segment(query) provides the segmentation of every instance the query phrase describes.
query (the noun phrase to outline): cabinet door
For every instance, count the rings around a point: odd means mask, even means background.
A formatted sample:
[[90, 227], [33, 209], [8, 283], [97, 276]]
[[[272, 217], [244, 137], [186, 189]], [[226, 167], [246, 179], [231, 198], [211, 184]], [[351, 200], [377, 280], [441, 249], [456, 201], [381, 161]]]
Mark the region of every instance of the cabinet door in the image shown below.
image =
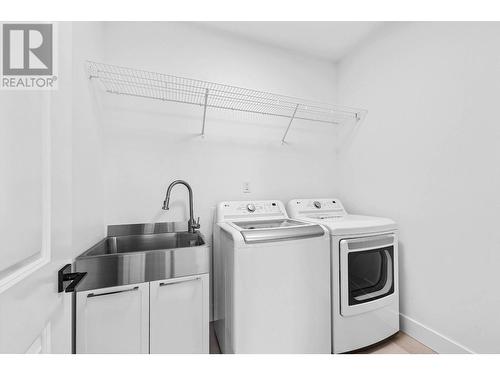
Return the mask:
[[209, 281], [208, 274], [201, 275], [151, 282], [150, 287], [150, 353], [209, 353]]
[[76, 296], [76, 353], [149, 353], [149, 283], [136, 284], [78, 292]]

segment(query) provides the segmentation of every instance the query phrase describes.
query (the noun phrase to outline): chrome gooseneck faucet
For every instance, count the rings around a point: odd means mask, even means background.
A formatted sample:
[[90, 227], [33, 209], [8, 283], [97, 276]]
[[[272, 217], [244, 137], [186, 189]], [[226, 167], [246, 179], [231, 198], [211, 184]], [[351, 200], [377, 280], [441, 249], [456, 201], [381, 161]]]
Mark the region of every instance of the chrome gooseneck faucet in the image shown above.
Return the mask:
[[163, 203], [163, 210], [169, 210], [169, 205], [171, 190], [175, 185], [180, 184], [184, 185], [188, 189], [189, 199], [189, 206], [190, 216], [188, 224], [188, 230], [190, 233], [194, 233], [196, 229], [200, 229], [199, 216], [197, 222], [194, 221], [193, 206], [193, 193], [190, 185], [186, 181], [180, 180], [174, 180], [169, 186], [167, 190], [165, 199]]

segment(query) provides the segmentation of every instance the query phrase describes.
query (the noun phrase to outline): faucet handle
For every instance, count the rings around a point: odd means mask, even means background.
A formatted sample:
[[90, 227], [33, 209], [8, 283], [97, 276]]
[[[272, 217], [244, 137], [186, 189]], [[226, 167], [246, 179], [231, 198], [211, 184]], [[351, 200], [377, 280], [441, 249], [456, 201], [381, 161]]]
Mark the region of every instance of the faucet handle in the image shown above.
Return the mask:
[[200, 217], [198, 217], [196, 223], [193, 223], [193, 228], [195, 229], [199, 229], [200, 227], [200, 222], [199, 224], [200, 220]]

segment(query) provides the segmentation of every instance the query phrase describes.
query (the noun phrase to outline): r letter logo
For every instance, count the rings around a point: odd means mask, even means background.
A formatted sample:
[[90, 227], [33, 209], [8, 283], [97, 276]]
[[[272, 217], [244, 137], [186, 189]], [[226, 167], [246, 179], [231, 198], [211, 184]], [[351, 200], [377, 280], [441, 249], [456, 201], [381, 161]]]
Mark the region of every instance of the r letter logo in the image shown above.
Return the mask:
[[53, 25], [48, 23], [32, 24], [24, 24], [22, 23], [14, 24], [4, 23], [2, 27], [2, 88], [27, 89], [50, 89], [54, 88], [57, 78], [54, 72], [54, 48]]
[[52, 52], [53, 48], [52, 43], [52, 24], [3, 24], [3, 44], [4, 48], [3, 61], [3, 75], [52, 75]]

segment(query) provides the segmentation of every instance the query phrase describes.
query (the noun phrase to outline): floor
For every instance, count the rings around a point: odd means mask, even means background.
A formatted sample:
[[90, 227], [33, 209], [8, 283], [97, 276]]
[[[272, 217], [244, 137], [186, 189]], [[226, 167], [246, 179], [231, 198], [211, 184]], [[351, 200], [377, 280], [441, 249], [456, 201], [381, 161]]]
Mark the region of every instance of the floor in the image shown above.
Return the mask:
[[402, 332], [398, 332], [398, 333], [383, 341], [377, 344], [367, 348], [353, 352], [353, 354], [436, 354], [433, 350], [413, 338]]
[[[367, 348], [353, 352], [353, 354], [434, 354], [435, 352], [426, 346], [402, 332], [400, 332], [395, 335], [382, 342]], [[210, 354], [221, 354], [218, 342], [212, 324], [210, 324]]]

